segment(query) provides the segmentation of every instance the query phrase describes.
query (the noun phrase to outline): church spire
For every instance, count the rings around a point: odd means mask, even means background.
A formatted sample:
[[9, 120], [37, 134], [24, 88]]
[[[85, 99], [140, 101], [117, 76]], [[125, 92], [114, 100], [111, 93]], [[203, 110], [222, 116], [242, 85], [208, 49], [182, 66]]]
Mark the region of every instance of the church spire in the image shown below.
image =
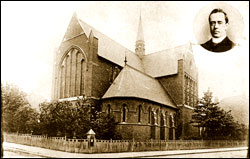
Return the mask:
[[135, 52], [140, 58], [144, 58], [143, 57], [145, 54], [145, 48], [144, 39], [143, 30], [142, 26], [141, 13], [140, 14], [139, 25], [137, 34], [136, 45]]
[[143, 30], [142, 25], [141, 14], [140, 12], [139, 26], [138, 28], [137, 39], [135, 40], [140, 41], [138, 40], [144, 41]]

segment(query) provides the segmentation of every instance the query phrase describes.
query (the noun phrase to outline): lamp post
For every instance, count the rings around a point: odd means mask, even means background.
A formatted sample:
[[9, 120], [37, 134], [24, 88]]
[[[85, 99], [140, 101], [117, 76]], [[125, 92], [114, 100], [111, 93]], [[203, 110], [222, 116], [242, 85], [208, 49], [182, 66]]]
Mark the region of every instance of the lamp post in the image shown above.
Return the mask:
[[87, 133], [88, 146], [89, 150], [87, 150], [91, 153], [92, 153], [94, 145], [96, 139], [95, 138], [95, 134], [96, 134], [91, 128]]

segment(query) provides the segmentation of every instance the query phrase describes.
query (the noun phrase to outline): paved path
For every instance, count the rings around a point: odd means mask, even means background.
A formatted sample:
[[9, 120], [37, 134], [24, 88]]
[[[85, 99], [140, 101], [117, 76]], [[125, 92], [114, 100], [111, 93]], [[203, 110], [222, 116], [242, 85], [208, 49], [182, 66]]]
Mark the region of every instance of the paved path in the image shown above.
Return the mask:
[[3, 149], [7, 151], [18, 151], [24, 153], [31, 154], [42, 157], [53, 158], [135, 158], [146, 157], [163, 156], [184, 155], [189, 154], [210, 153], [217, 152], [238, 151], [246, 151], [247, 147], [228, 148], [208, 149], [185, 150], [181, 150], [161, 151], [154, 151], [136, 152], [132, 152], [114, 153], [110, 153], [92, 154], [72, 153], [59, 151], [48, 149], [43, 148], [24, 145], [18, 144], [13, 143], [3, 142]]
[[235, 150], [231, 151], [222, 151], [212, 152], [196, 153], [177, 154], [171, 155], [156, 156], [144, 157], [145, 158], [246, 158], [247, 154], [247, 150]]

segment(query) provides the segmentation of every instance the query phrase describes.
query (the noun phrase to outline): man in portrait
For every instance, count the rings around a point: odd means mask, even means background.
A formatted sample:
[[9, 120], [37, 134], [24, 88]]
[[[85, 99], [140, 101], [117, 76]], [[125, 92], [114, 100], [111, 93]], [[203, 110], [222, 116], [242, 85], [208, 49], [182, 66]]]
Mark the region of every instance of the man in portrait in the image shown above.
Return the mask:
[[234, 44], [227, 36], [227, 34], [226, 32], [229, 24], [229, 20], [226, 13], [221, 9], [217, 8], [218, 9], [214, 9], [210, 14], [208, 20], [209, 20], [210, 30], [212, 37], [210, 40], [203, 44], [201, 44], [202, 47], [210, 51], [215, 52], [223, 52], [227, 51], [231, 49], [235, 46], [235, 42]]

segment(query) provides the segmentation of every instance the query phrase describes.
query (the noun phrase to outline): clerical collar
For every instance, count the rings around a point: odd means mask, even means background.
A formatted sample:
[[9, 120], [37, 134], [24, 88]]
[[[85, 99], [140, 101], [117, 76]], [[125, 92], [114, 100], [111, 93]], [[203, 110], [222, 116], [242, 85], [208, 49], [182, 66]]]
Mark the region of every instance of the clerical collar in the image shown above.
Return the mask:
[[225, 39], [226, 37], [226, 35], [223, 36], [219, 38], [216, 38], [212, 37], [212, 42], [215, 43], [219, 43]]

